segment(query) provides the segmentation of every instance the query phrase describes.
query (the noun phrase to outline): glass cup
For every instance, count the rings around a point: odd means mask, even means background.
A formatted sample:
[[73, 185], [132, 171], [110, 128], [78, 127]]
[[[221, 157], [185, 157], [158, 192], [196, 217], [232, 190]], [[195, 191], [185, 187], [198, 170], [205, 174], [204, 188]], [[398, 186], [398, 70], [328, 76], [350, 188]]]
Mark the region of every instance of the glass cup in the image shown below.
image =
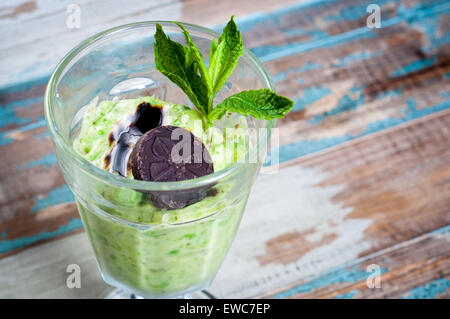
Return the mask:
[[[260, 169], [275, 121], [264, 121], [247, 118], [249, 127], [260, 130], [257, 139], [249, 140], [248, 146], [258, 154], [256, 160], [238, 161], [221, 170], [199, 178], [177, 182], [149, 182], [120, 177], [95, 166], [74, 151], [72, 143], [82, 120], [83, 107], [94, 99], [105, 100], [153, 95], [161, 99], [180, 104], [191, 105], [184, 93], [155, 69], [153, 49], [156, 22], [141, 22], [117, 27], [91, 37], [74, 48], [59, 64], [51, 77], [45, 93], [45, 115], [48, 127], [65, 180], [74, 194], [78, 209], [92, 246], [102, 275], [106, 283], [144, 297], [153, 298], [165, 298], [178, 297], [209, 286], [218, 270], [232, 242], [244, 211], [251, 188]], [[270, 77], [264, 67], [252, 53], [245, 49], [237, 67], [215, 99], [216, 103], [242, 90], [268, 88], [274, 90]], [[172, 210], [159, 209], [146, 200], [148, 193], [167, 194], [193, 191], [200, 190], [207, 195], [205, 199], [182, 209]], [[214, 31], [190, 24], [183, 24], [202, 53], [207, 58], [212, 37], [220, 36]], [[178, 26], [168, 22], [159, 22], [174, 41], [184, 43], [184, 38]]]

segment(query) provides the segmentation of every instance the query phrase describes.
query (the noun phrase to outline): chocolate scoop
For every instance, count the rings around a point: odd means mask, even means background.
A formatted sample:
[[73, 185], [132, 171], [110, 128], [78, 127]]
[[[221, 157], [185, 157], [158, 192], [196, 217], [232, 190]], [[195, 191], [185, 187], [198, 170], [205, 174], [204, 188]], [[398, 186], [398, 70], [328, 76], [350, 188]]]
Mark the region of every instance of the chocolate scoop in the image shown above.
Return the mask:
[[[162, 182], [181, 181], [200, 177], [214, 172], [212, 160], [208, 151], [199, 138], [195, 137], [192, 133], [182, 128], [173, 126], [159, 126], [149, 131], [142, 136], [135, 146], [131, 155], [132, 172], [135, 179], [147, 181]], [[166, 191], [150, 192], [150, 198], [156, 207], [162, 208], [176, 209], [185, 207], [199, 201], [208, 195], [205, 187], [179, 191]]]

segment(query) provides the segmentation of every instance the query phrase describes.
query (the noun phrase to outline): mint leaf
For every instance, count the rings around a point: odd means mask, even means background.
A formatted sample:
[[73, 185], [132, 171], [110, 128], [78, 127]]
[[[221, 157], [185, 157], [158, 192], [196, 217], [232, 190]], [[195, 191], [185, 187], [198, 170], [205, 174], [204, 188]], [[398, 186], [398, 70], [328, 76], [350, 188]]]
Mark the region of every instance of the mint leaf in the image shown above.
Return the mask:
[[199, 66], [196, 62], [197, 58], [191, 53], [191, 49], [171, 40], [163, 31], [161, 25], [157, 24], [155, 36], [156, 42], [154, 46], [154, 51], [156, 68], [184, 91], [191, 101], [204, 115], [208, 115], [208, 105], [209, 101], [208, 86], [205, 82], [197, 73]]
[[215, 95], [223, 86], [237, 64], [239, 59], [243, 52], [243, 44], [240, 31], [237, 28], [232, 16], [230, 20], [223, 30], [222, 34], [219, 38], [217, 46], [214, 42], [211, 45], [210, 60], [209, 69], [208, 69], [212, 84], [212, 94]]
[[245, 116], [250, 115], [256, 118], [269, 120], [285, 116], [293, 108], [293, 101], [268, 89], [243, 91], [227, 98], [213, 108], [213, 101], [216, 94], [221, 88], [231, 74], [243, 52], [243, 45], [240, 33], [234, 21], [232, 16], [218, 40], [212, 39], [209, 55], [209, 68], [206, 68], [202, 55], [191, 38], [188, 31], [180, 24], [176, 23], [182, 30], [186, 41], [187, 47], [173, 41], [163, 32], [162, 28], [158, 23], [155, 36], [156, 42], [154, 46], [156, 68], [184, 91], [195, 106], [203, 115], [203, 119], [206, 125], [213, 125], [215, 119], [219, 119], [227, 112], [237, 112]]
[[209, 123], [212, 123], [215, 119], [219, 119], [228, 111], [240, 113], [245, 116], [250, 115], [258, 119], [264, 119], [269, 120], [283, 117], [292, 109], [294, 102], [284, 96], [280, 96], [268, 89], [262, 89], [256, 90], [243, 91], [227, 98], [222, 102], [216, 105], [208, 116]]
[[207, 106], [207, 112], [209, 113], [212, 109], [213, 99], [212, 86], [209, 74], [205, 64], [203, 60], [203, 57], [201, 53], [198, 49], [195, 44], [192, 40], [188, 31], [179, 23], [175, 23], [181, 28], [185, 37], [186, 42], [189, 48], [191, 57], [196, 63], [203, 83], [207, 90], [208, 101]]
[[211, 65], [211, 62], [213, 58], [215, 52], [217, 48], [217, 43], [215, 38], [214, 37], [211, 43], [209, 55], [209, 60]]

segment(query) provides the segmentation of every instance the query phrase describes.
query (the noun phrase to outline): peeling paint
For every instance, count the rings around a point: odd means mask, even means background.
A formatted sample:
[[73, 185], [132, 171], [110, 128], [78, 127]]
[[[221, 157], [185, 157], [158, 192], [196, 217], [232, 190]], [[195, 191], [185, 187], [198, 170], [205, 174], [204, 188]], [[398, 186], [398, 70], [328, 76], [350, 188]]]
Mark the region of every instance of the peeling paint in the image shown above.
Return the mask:
[[446, 292], [450, 287], [450, 280], [444, 278], [436, 280], [421, 286], [416, 287], [407, 292], [403, 298], [406, 299], [431, 299], [435, 298], [440, 294]]
[[52, 189], [47, 196], [43, 197], [35, 197], [35, 205], [32, 207], [31, 212], [36, 212], [42, 209], [59, 204], [64, 203], [69, 203], [74, 201], [73, 195], [68, 186], [65, 184], [60, 187]]
[[[328, 286], [343, 283], [353, 283], [366, 280], [370, 274], [365, 270], [360, 268], [360, 266], [355, 266], [349, 269], [345, 268], [340, 268], [327, 274], [322, 275], [315, 279], [308, 281], [304, 283], [274, 296], [275, 299], [283, 298], [287, 298], [297, 294], [305, 293], [309, 293], [315, 290]], [[380, 273], [385, 274], [388, 270], [387, 268], [381, 267]]]
[[73, 218], [68, 224], [60, 226], [59, 228], [54, 231], [44, 231], [38, 234], [30, 236], [25, 236], [20, 238], [14, 239], [8, 240], [10, 239], [4, 239], [0, 240], [0, 253], [5, 253], [12, 250], [22, 247], [30, 245], [38, 241], [48, 239], [59, 236], [68, 232], [76, 230], [81, 228], [82, 226], [81, 220], [78, 218]]
[[27, 164], [22, 166], [23, 165], [19, 165], [18, 169], [28, 169], [37, 166], [43, 166], [44, 168], [48, 168], [52, 166], [57, 164], [57, 161], [56, 154], [52, 153], [52, 154], [45, 155], [45, 156], [37, 160], [31, 161]]

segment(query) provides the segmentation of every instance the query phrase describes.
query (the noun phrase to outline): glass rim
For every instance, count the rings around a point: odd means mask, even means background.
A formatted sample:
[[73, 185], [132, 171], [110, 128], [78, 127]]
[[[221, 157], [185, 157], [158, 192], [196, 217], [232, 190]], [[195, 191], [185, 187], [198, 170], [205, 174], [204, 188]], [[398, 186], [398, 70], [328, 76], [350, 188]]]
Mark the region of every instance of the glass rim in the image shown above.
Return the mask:
[[[161, 182], [142, 181], [123, 177], [109, 172], [96, 166], [84, 158], [73, 149], [72, 145], [67, 142], [62, 133], [56, 126], [52, 106], [55, 102], [55, 90], [61, 76], [64, 72], [66, 67], [83, 51], [103, 39], [116, 33], [133, 29], [154, 26], [158, 23], [162, 25], [170, 26], [174, 26], [174, 21], [160, 20], [151, 20], [126, 24], [114, 27], [98, 33], [86, 39], [71, 49], [57, 65], [50, 78], [46, 87], [44, 98], [44, 110], [45, 118], [49, 132], [53, 142], [65, 152], [69, 154], [79, 168], [84, 172], [99, 179], [108, 184], [118, 187], [123, 187], [146, 191], [163, 190], [181, 190], [210, 185], [217, 182], [223, 178], [231, 175], [245, 165], [245, 163], [236, 162], [214, 173], [193, 179], [183, 181]], [[247, 58], [253, 65], [264, 82], [264, 86], [274, 91], [275, 87], [268, 72], [260, 60], [248, 49], [244, 47], [243, 56]], [[188, 29], [193, 29], [198, 32], [205, 33], [218, 39], [220, 35], [216, 31], [200, 26], [183, 22], [178, 22]], [[271, 129], [275, 126], [276, 120], [264, 120], [265, 123], [264, 128]]]

